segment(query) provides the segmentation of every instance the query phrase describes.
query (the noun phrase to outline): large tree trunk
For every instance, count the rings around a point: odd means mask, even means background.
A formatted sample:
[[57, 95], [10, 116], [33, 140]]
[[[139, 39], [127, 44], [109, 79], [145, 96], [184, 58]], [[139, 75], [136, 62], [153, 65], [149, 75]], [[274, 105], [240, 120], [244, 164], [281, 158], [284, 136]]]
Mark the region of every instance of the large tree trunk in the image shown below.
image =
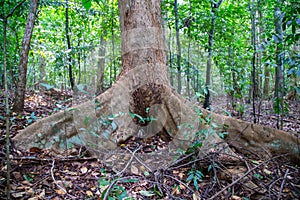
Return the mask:
[[[122, 69], [117, 81], [112, 87], [91, 101], [82, 104], [43, 119], [26, 128], [14, 138], [17, 147], [25, 149], [35, 146], [44, 148], [48, 147], [63, 149], [74, 143], [85, 145], [104, 162], [111, 163], [116, 170], [123, 169], [128, 161], [135, 165], [139, 162], [149, 166], [148, 170], [155, 170], [173, 161], [179, 149], [186, 150], [190, 145], [198, 131], [209, 127], [199, 122], [209, 115], [208, 111], [197, 108], [177, 93], [170, 87], [167, 74], [166, 53], [161, 20], [159, 0], [147, 0], [143, 1], [119, 0], [120, 19], [122, 38]], [[275, 153], [291, 153], [291, 158], [299, 158], [299, 151], [296, 138], [285, 132], [218, 115], [212, 114], [212, 118], [216, 125], [216, 133], [227, 131], [230, 144], [237, 147], [242, 148], [263, 156], [271, 156]], [[169, 139], [168, 146], [152, 154], [134, 155], [139, 159], [133, 159], [132, 154], [121, 151], [118, 143], [132, 136], [143, 138], [148, 138], [157, 134]], [[208, 152], [207, 149], [215, 147], [220, 140], [216, 134], [212, 134], [203, 143], [202, 153]]]
[[17, 86], [15, 96], [13, 110], [16, 112], [20, 112], [23, 110], [24, 106], [24, 102], [26, 86], [27, 65], [28, 63], [28, 56], [30, 45], [33, 29], [36, 17], [36, 14], [38, 6], [38, 0], [31, 0], [29, 12], [26, 25], [25, 30], [24, 36], [22, 42], [22, 49], [20, 57], [19, 69], [19, 73]]

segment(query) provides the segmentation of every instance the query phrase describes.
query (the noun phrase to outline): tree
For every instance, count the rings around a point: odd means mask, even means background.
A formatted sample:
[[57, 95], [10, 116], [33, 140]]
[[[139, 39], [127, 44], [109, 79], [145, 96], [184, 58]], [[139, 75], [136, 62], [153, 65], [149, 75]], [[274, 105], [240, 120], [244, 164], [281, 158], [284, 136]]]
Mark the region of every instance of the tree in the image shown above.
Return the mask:
[[99, 57], [97, 69], [97, 83], [96, 94], [100, 94], [103, 91], [104, 87], [103, 88], [104, 73], [105, 61], [106, 45], [107, 41], [105, 40], [103, 36], [101, 36], [101, 40], [100, 45], [98, 52], [98, 57]]
[[175, 24], [176, 37], [177, 51], [177, 78], [178, 86], [177, 91], [180, 95], [181, 91], [181, 87], [182, 89], [181, 82], [181, 47], [179, 33], [179, 24], [178, 9], [178, 5], [177, 0], [174, 0], [174, 6]]
[[33, 29], [37, 13], [38, 4], [38, 0], [31, 0], [29, 12], [26, 25], [24, 34], [22, 42], [22, 48], [19, 65], [19, 72], [17, 86], [15, 95], [14, 104], [13, 110], [16, 112], [20, 112], [22, 111], [24, 107], [24, 103], [26, 86], [27, 66], [28, 62], [28, 56], [30, 45]]
[[75, 85], [75, 81], [73, 76], [72, 63], [72, 59], [71, 54], [72, 48], [70, 39], [69, 26], [69, 9], [68, 0], [66, 0], [66, 7], [65, 16], [66, 20], [65, 25], [66, 38], [67, 42], [68, 56], [67, 54], [68, 60], [68, 65], [69, 79], [72, 90], [74, 90]]
[[283, 124], [283, 115], [282, 117], [284, 110], [283, 100], [284, 94], [284, 60], [283, 41], [283, 37], [282, 22], [284, 14], [282, 12], [280, 7], [282, 3], [281, 0], [278, 0], [274, 11], [274, 15], [275, 31], [277, 39], [276, 50], [276, 65], [277, 65], [275, 69], [275, 103], [274, 108], [276, 112], [278, 115], [277, 124], [277, 128], [281, 128], [282, 130]]
[[6, 180], [6, 189], [7, 199], [10, 200], [11, 189], [10, 180], [11, 167], [10, 164], [10, 118], [9, 97], [8, 87], [7, 68], [7, 59], [6, 55], [7, 53], [6, 48], [6, 44], [7, 36], [6, 38], [7, 32], [7, 21], [13, 14], [16, 10], [18, 8], [26, 1], [22, 0], [15, 5], [13, 9], [11, 9], [7, 15], [4, 12], [4, 1], [0, 2], [3, 9], [1, 14], [1, 18], [3, 21], [3, 63], [4, 73], [5, 93], [5, 102], [6, 108], [5, 106], [6, 113], [5, 111], [6, 117], [6, 169], [7, 173]]
[[[91, 101], [82, 104], [43, 119], [29, 126], [14, 138], [16, 146], [24, 149], [36, 146], [43, 148], [51, 146], [56, 149], [67, 147], [73, 143], [85, 144], [98, 156], [104, 161], [116, 160], [114, 168], [125, 162], [127, 157], [122, 154], [114, 154], [114, 150], [119, 149], [118, 144], [132, 136], [148, 138], [158, 134], [165, 140], [169, 142], [168, 147], [154, 156], [149, 155], [151, 160], [146, 162], [151, 166], [160, 167], [165, 163], [175, 158], [167, 155], [176, 155], [177, 150], [186, 150], [193, 140], [197, 132], [209, 128], [205, 118], [215, 122], [215, 133], [228, 132], [227, 142], [242, 149], [264, 156], [269, 156], [279, 153], [291, 153], [290, 158], [299, 158], [299, 151], [297, 143], [297, 138], [283, 131], [278, 130], [211, 113], [190, 103], [170, 87], [167, 74], [166, 51], [162, 26], [160, 6], [160, 0], [133, 1], [129, 0], [119, 0], [120, 23], [122, 42], [122, 69], [115, 84], [109, 89]], [[209, 135], [205, 143], [215, 145], [219, 140], [217, 135]], [[153, 162], [157, 158], [161, 162]]]
[[211, 2], [211, 13], [212, 15], [211, 22], [210, 26], [211, 25], [208, 36], [209, 36], [208, 43], [208, 56], [206, 70], [206, 85], [205, 100], [203, 106], [203, 108], [207, 109], [208, 108], [209, 110], [210, 104], [210, 94], [209, 89], [211, 82], [211, 71], [212, 65], [213, 47], [213, 39], [215, 30], [216, 16], [216, 12], [221, 4], [223, 0], [219, 0], [218, 2], [212, 1]]

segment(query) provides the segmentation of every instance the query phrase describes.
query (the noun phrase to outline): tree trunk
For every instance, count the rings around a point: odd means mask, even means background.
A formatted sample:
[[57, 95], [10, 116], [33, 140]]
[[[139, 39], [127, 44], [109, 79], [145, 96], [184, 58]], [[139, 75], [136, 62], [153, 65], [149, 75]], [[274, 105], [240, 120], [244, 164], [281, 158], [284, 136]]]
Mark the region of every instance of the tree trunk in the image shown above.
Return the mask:
[[[133, 165], [138, 165], [141, 171], [139, 163], [145, 163], [151, 171], [161, 168], [173, 161], [178, 155], [178, 150], [185, 151], [191, 144], [198, 131], [209, 128], [204, 123], [204, 118], [210, 117], [208, 111], [197, 108], [185, 99], [170, 87], [167, 74], [166, 51], [162, 26], [159, 0], [147, 0], [141, 1], [119, 0], [120, 22], [122, 42], [122, 69], [116, 83], [109, 89], [91, 101], [87, 102], [38, 121], [25, 129], [14, 138], [16, 146], [25, 149], [35, 146], [43, 148], [50, 147], [57, 149], [62, 149], [72, 144], [82, 144], [88, 147], [90, 151], [96, 155], [104, 162], [110, 163], [116, 171], [124, 169], [125, 165], [129, 162]], [[228, 132], [228, 143], [238, 148], [242, 148], [263, 156], [271, 156], [277, 153], [291, 153], [290, 158], [299, 158], [299, 151], [296, 138], [285, 132], [222, 116], [212, 113], [212, 118], [217, 126], [214, 126], [216, 134], [210, 134], [204, 142], [201, 150], [204, 154], [219, 143], [218, 133]], [[117, 144], [132, 136], [143, 138], [149, 138], [155, 135], [159, 135], [168, 143], [167, 147], [150, 154], [135, 154], [139, 160], [132, 156], [131, 152], [123, 152]], [[223, 151], [229, 152], [225, 144]]]
[[256, 68], [257, 68], [256, 64], [257, 64], [256, 60], [257, 56], [256, 41], [257, 41], [256, 36], [256, 22], [255, 24], [256, 17], [255, 0], [252, 0], [252, 2], [250, 6], [251, 10], [251, 15], [252, 33], [252, 45], [253, 49], [252, 62], [252, 73], [251, 71], [252, 77], [252, 94], [253, 102], [252, 100], [253, 118], [253, 122], [256, 123], [257, 123], [256, 112], [256, 105], [255, 107], [257, 96], [257, 88], [258, 88], [256, 76]]
[[24, 36], [22, 42], [22, 49], [20, 57], [19, 69], [19, 73], [17, 86], [15, 96], [13, 110], [16, 112], [20, 112], [24, 109], [24, 104], [26, 85], [27, 66], [28, 62], [28, 56], [30, 45], [33, 30], [34, 24], [36, 18], [36, 14], [38, 6], [38, 0], [31, 0], [29, 12], [26, 25], [25, 30]]
[[179, 24], [178, 9], [178, 5], [177, 0], [174, 0], [174, 6], [175, 24], [176, 37], [177, 51], [177, 81], [178, 83], [177, 87], [177, 91], [180, 95], [182, 87], [181, 74], [181, 47], [179, 33]]
[[74, 90], [75, 85], [75, 81], [73, 76], [72, 63], [71, 50], [72, 50], [70, 38], [69, 29], [69, 14], [68, 16], [69, 9], [68, 0], [66, 0], [66, 7], [65, 16], [66, 20], [65, 25], [66, 36], [67, 44], [67, 55], [68, 65], [69, 79], [72, 90]]
[[282, 129], [283, 125], [283, 117], [284, 107], [283, 103], [284, 91], [284, 64], [283, 43], [283, 37], [282, 22], [283, 18], [281, 10], [279, 6], [281, 6], [281, 0], [278, 0], [278, 4], [275, 9], [274, 13], [275, 27], [275, 31], [277, 39], [276, 52], [276, 62], [277, 66], [275, 69], [275, 95], [274, 93], [275, 98], [275, 102], [274, 107], [275, 111], [278, 115], [277, 122], [277, 128], [278, 128]]
[[78, 43], [77, 47], [78, 47], [77, 57], [78, 71], [78, 77], [77, 84], [80, 85], [81, 83], [81, 51], [80, 44], [81, 38], [78, 38]]
[[213, 39], [214, 35], [216, 18], [215, 13], [221, 4], [223, 0], [219, 0], [219, 2], [216, 2], [212, 1], [211, 4], [211, 15], [212, 13], [211, 26], [209, 31], [208, 48], [208, 56], [206, 70], [206, 89], [205, 98], [203, 106], [203, 108], [208, 109], [210, 108], [210, 94], [209, 89], [211, 82], [211, 72], [212, 64], [213, 46]]
[[45, 84], [46, 83], [45, 79], [46, 80], [45, 62], [45, 58], [44, 55], [40, 54], [39, 57], [39, 63], [40, 67], [39, 76], [39, 89], [40, 91], [44, 91], [45, 90], [45, 86], [41, 84]]
[[104, 77], [105, 59], [106, 49], [106, 41], [103, 36], [101, 36], [101, 40], [98, 54], [98, 58], [97, 75], [97, 83], [96, 94], [100, 94], [103, 90], [104, 89], [103, 85]]

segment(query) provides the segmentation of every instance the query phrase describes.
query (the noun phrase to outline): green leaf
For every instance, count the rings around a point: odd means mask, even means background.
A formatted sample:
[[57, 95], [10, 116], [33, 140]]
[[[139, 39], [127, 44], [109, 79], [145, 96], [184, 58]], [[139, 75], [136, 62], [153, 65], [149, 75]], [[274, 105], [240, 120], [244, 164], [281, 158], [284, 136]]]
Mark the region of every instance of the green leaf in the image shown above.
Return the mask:
[[146, 191], [143, 190], [139, 191], [140, 194], [144, 196], [149, 197], [155, 195], [153, 191]]
[[86, 10], [89, 10], [92, 4], [92, 0], [82, 0], [83, 5]]

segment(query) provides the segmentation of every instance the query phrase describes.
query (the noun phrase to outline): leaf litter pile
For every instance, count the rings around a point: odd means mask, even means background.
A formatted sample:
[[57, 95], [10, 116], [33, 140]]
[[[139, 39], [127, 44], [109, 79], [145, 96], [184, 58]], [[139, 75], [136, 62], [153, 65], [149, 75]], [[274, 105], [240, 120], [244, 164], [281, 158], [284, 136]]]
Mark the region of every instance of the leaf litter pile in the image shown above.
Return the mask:
[[[259, 199], [300, 199], [300, 166], [287, 162], [284, 155], [263, 160], [255, 155], [246, 155], [238, 154], [238, 158], [215, 151], [210, 151], [206, 156], [200, 156], [194, 151], [188, 151], [178, 159], [162, 169], [140, 173], [133, 167], [129, 167], [118, 173], [114, 172], [111, 167], [106, 165], [98, 159], [92, 156], [84, 146], [76, 146], [63, 153], [59, 153], [49, 149], [41, 149], [34, 147], [27, 151], [20, 151], [11, 144], [11, 189], [12, 199], [29, 199], [33, 200], [44, 199], [52, 199], [56, 200], [63, 199], [191, 199], [195, 200], [206, 199], [229, 199], [236, 200]], [[71, 106], [71, 93], [65, 92], [55, 95], [51, 93], [43, 94], [28, 92], [26, 96], [25, 108], [22, 114], [17, 115], [12, 112], [10, 129], [12, 137], [25, 127], [39, 119], [50, 115]], [[138, 148], [141, 153], [148, 153], [166, 145], [166, 141], [158, 135], [148, 139], [132, 138], [119, 145], [124, 149], [131, 152]], [[0, 118], [1, 135], [0, 140], [1, 167], [0, 176], [0, 199], [6, 199], [6, 170], [5, 137], [5, 109], [0, 109]], [[292, 129], [296, 134], [300, 132], [299, 123], [293, 114], [298, 112], [297, 104], [290, 108], [290, 117], [285, 118], [285, 130]], [[262, 124], [274, 125], [274, 115], [271, 114], [267, 117], [262, 117]], [[220, 99], [213, 103], [224, 106], [221, 110], [226, 109], [226, 104]], [[3, 92], [0, 103], [1, 108], [5, 108]], [[244, 117], [244, 120], [251, 120], [251, 117]]]

